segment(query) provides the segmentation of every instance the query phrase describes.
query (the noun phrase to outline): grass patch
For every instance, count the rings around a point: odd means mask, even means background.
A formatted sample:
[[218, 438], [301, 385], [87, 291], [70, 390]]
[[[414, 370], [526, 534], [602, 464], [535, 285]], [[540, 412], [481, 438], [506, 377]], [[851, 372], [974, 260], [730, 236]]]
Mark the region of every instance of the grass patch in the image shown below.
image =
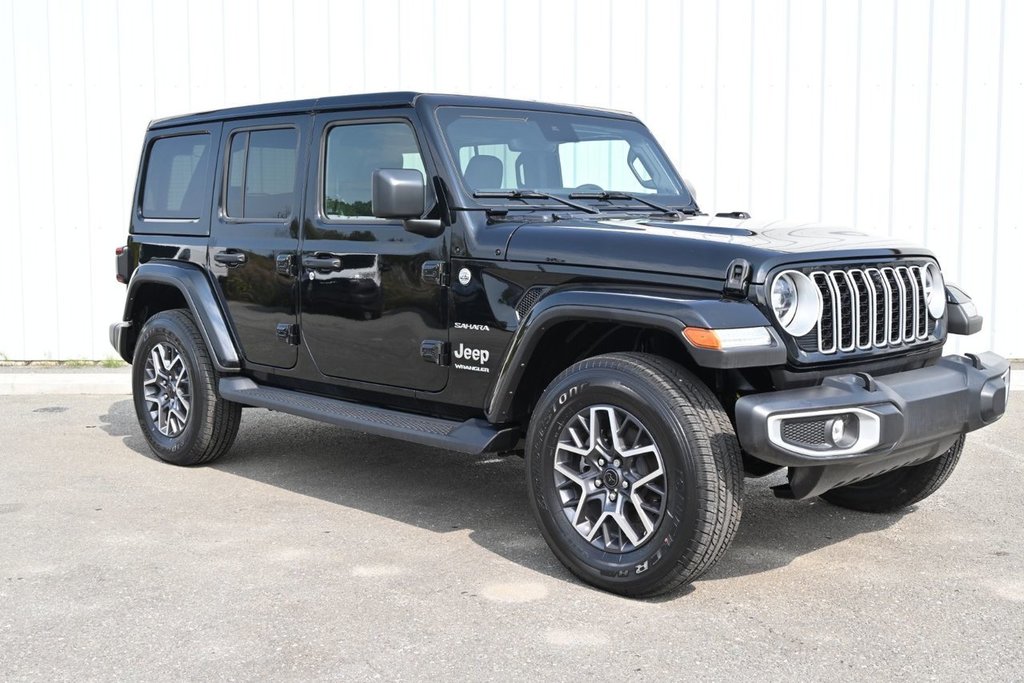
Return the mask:
[[128, 365], [124, 361], [119, 358], [107, 358], [100, 363], [101, 367], [106, 368], [118, 368], [125, 367]]

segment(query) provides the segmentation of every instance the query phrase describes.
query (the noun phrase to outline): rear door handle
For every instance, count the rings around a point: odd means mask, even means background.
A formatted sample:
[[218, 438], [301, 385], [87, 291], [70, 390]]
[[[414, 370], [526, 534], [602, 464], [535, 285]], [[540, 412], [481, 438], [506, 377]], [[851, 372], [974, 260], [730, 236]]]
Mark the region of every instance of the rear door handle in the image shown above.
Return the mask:
[[302, 263], [303, 267], [312, 270], [331, 270], [340, 271], [342, 267], [341, 259], [337, 257], [328, 257], [302, 256]]
[[245, 253], [229, 251], [221, 252], [214, 255], [214, 260], [215, 262], [231, 266], [232, 265], [240, 265], [246, 263], [247, 259]]

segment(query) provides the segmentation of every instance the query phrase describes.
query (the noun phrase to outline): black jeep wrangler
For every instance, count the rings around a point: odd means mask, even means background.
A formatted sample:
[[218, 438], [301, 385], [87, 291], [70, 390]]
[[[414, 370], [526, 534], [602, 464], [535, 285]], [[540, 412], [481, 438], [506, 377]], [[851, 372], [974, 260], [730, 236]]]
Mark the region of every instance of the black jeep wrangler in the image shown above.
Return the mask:
[[941, 356], [947, 335], [977, 333], [982, 323], [970, 298], [943, 279], [938, 263], [928, 250], [845, 229], [755, 221], [742, 212], [707, 216], [645, 125], [626, 113], [532, 102], [398, 92], [252, 106], [154, 121], [145, 138], [127, 246], [117, 249], [117, 277], [128, 285], [123, 320], [110, 328], [111, 342], [133, 368], [134, 401], [142, 430], [158, 457], [181, 466], [210, 462], [231, 448], [243, 406], [263, 407], [376, 434], [468, 453], [523, 453], [532, 509], [552, 550], [573, 573], [604, 590], [646, 597], [692, 581], [714, 566], [738, 528], [744, 479], [788, 468], [788, 484], [775, 488], [779, 497], [817, 497], [857, 511], [890, 511], [920, 501], [943, 485], [960, 458], [966, 433], [999, 419], [1008, 398], [1009, 364], [996, 354]]

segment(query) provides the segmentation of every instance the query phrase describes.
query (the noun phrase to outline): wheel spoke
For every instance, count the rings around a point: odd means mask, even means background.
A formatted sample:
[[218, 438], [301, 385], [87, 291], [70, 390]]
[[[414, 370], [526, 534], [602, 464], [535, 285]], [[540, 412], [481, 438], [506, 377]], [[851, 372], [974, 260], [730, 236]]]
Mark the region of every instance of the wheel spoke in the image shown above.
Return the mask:
[[597, 533], [604, 524], [606, 519], [612, 514], [604, 510], [601, 514], [588, 533], [584, 536], [587, 541], [593, 541]]
[[583, 441], [577, 433], [576, 428], [568, 427], [568, 433], [574, 444], [576, 448], [581, 449], [583, 448]]
[[656, 470], [640, 478], [633, 484], [633, 488], [635, 489], [640, 487], [649, 485], [649, 483], [662, 476], [663, 472], [660, 466]]
[[160, 345], [156, 345], [151, 351], [151, 357], [150, 362], [155, 377], [162, 378], [164, 375], [162, 368], [163, 364], [160, 351]]
[[577, 473], [573, 471], [563, 463], [555, 463], [555, 470], [580, 487], [580, 488], [585, 490], [585, 484], [583, 478]]
[[[609, 515], [616, 523], [619, 528], [629, 539], [634, 546], [638, 546], [642, 538], [636, 534], [631, 525], [621, 512], [616, 512]], [[652, 530], [648, 529], [648, 533]]]
[[653, 444], [650, 445], [631, 449], [621, 451], [621, 455], [625, 458], [631, 458], [648, 453], [657, 453], [658, 451], [657, 447]]
[[640, 520], [644, 527], [646, 533], [651, 533], [654, 527], [652, 522], [646, 512], [644, 508], [643, 502], [639, 495], [635, 494], [630, 496], [630, 500]]

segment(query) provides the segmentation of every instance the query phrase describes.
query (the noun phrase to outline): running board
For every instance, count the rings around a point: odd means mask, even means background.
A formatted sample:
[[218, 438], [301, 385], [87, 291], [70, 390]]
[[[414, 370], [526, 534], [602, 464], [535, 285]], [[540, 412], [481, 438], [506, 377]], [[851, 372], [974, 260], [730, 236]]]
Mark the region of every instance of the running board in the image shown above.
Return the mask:
[[266, 408], [331, 424], [340, 427], [470, 454], [476, 454], [511, 450], [517, 445], [520, 435], [519, 429], [509, 427], [499, 428], [478, 417], [461, 422], [425, 416], [261, 385], [243, 377], [226, 377], [219, 380], [219, 393], [222, 398], [245, 405]]

